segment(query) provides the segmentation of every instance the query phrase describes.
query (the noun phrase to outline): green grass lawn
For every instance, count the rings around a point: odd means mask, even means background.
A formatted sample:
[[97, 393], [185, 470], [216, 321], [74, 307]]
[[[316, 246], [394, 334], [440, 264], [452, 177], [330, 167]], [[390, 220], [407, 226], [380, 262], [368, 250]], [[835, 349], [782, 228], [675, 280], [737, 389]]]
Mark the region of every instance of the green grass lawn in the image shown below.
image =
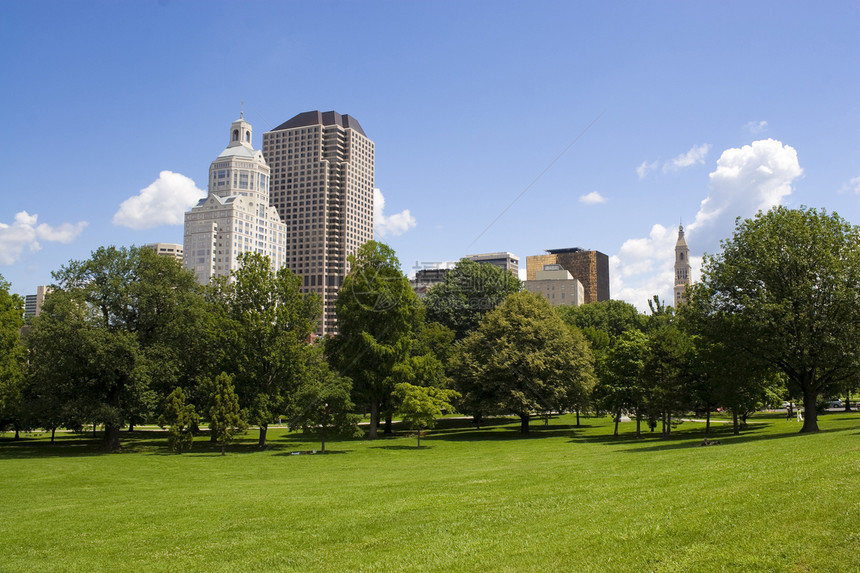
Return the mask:
[[124, 434], [124, 453], [100, 454], [91, 438], [64, 434], [53, 447], [42, 436], [13, 441], [8, 433], [0, 441], [0, 571], [598, 571], [860, 571], [860, 413], [822, 415], [819, 435], [798, 435], [798, 424], [777, 413], [753, 418], [748, 432], [732, 437], [729, 425], [719, 423], [712, 435], [721, 445], [701, 448], [703, 425], [683, 423], [668, 442], [654, 435], [633, 439], [634, 423], [622, 424], [623, 435], [613, 439], [609, 419], [585, 418], [577, 429], [571, 416], [535, 422], [530, 436], [522, 437], [513, 418], [478, 431], [463, 421], [448, 421], [422, 441], [421, 449], [406, 435], [372, 441], [332, 442], [329, 455], [290, 455], [320, 446], [302, 435], [270, 430], [270, 450], [255, 451], [256, 433], [250, 432], [223, 457], [202, 436], [189, 454], [167, 454], [165, 434], [153, 431]]

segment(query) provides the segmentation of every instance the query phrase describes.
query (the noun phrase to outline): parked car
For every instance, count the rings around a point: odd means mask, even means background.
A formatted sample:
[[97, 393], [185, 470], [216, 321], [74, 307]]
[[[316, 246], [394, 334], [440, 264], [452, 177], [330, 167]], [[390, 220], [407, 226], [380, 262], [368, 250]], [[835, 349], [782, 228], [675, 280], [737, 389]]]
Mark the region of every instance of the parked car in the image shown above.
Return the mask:
[[831, 400], [829, 403], [829, 407], [832, 408], [844, 408], [844, 403], [840, 400], [842, 399], [834, 399], [836, 400]]

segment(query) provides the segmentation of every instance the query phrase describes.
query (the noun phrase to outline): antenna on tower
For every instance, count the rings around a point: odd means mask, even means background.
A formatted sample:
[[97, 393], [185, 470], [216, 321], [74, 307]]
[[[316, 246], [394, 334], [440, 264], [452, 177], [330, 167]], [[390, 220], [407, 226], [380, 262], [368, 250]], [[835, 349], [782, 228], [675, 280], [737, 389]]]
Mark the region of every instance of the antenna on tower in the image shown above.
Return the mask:
[[244, 100], [241, 100], [241, 104], [240, 119], [244, 119]]

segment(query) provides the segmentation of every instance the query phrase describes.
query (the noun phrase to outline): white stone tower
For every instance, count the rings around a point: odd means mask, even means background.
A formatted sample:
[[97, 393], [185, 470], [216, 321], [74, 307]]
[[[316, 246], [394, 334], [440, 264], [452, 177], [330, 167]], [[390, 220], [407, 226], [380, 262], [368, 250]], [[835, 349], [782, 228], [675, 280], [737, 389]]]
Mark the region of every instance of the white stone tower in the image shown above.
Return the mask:
[[184, 266], [194, 272], [199, 282], [207, 284], [213, 276], [229, 276], [230, 272], [238, 267], [237, 256], [247, 250], [269, 256], [274, 270], [282, 267], [286, 260], [286, 226], [281, 220], [276, 208], [269, 205], [270, 169], [259, 150], [252, 148], [252, 127], [242, 116], [230, 125], [229, 145], [212, 163], [209, 170], [208, 196], [185, 214], [184, 241]]
[[691, 284], [691, 266], [689, 262], [689, 249], [685, 239], [683, 226], [679, 224], [678, 237], [675, 247], [675, 262], [674, 267], [675, 271], [674, 292], [674, 304], [676, 308], [686, 300], [686, 287]]

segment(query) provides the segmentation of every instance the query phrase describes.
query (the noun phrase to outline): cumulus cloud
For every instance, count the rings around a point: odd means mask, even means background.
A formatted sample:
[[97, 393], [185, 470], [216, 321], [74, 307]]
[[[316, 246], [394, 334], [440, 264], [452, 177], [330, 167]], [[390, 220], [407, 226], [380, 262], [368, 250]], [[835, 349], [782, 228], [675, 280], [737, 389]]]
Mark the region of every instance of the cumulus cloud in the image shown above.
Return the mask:
[[87, 222], [79, 222], [75, 224], [65, 223], [58, 226], [53, 226], [43, 223], [37, 225], [38, 215], [31, 215], [25, 211], [17, 213], [12, 224], [0, 223], [0, 264], [12, 264], [19, 260], [24, 251], [35, 252], [42, 248], [39, 241], [69, 243], [76, 239], [87, 225]]
[[792, 191], [792, 182], [803, 174], [794, 148], [774, 139], [757, 140], [740, 148], [731, 148], [724, 151], [718, 161], [716, 169], [709, 174], [709, 194], [701, 203], [699, 211], [689, 229], [690, 233], [696, 236], [702, 248], [714, 253], [718, 247], [718, 241], [731, 235], [736, 217], [752, 217], [760, 210], [767, 210], [781, 203]]
[[860, 177], [852, 178], [846, 186], [846, 189], [860, 195]]
[[699, 164], [704, 164], [705, 158], [710, 148], [710, 144], [702, 144], [693, 147], [685, 153], [681, 154], [664, 164], [663, 169], [664, 172], [677, 171], [681, 169]]
[[745, 128], [749, 133], [753, 135], [757, 135], [763, 132], [768, 126], [768, 121], [751, 121], [746, 124]]
[[659, 166], [659, 161], [654, 161], [650, 163], [644, 160], [636, 170], [638, 176], [640, 180], [644, 179], [650, 172], [656, 170]]
[[180, 225], [184, 223], [184, 213], [207, 195], [206, 191], [198, 189], [191, 179], [181, 174], [165, 170], [160, 173], [159, 178], [136, 195], [123, 201], [113, 218], [113, 224], [139, 230], [165, 225]]
[[604, 203], [608, 200], [597, 191], [593, 191], [585, 195], [579, 196], [579, 201], [584, 204], [589, 205]]
[[[766, 139], [738, 148], [727, 149], [721, 155], [714, 170], [709, 175], [708, 195], [702, 201], [693, 223], [686, 227], [685, 236], [691, 251], [691, 263], [694, 281], [698, 280], [702, 261], [700, 253], [717, 253], [720, 240], [731, 236], [736, 217], [747, 218], [781, 203], [792, 191], [792, 183], [803, 174], [794, 148], [772, 139]], [[633, 304], [642, 311], [647, 311], [647, 302], [655, 293], [671, 305], [674, 280], [674, 246], [677, 239], [677, 227], [655, 224], [647, 237], [629, 239], [623, 243], [618, 253], [610, 257], [610, 286], [613, 298], [624, 300]], [[859, 176], [856, 185], [860, 185]]]
[[407, 209], [390, 216], [384, 215], [385, 198], [379, 189], [374, 189], [374, 228], [376, 233], [383, 237], [387, 235], [397, 236], [401, 235], [408, 230], [416, 226], [416, 220]]

